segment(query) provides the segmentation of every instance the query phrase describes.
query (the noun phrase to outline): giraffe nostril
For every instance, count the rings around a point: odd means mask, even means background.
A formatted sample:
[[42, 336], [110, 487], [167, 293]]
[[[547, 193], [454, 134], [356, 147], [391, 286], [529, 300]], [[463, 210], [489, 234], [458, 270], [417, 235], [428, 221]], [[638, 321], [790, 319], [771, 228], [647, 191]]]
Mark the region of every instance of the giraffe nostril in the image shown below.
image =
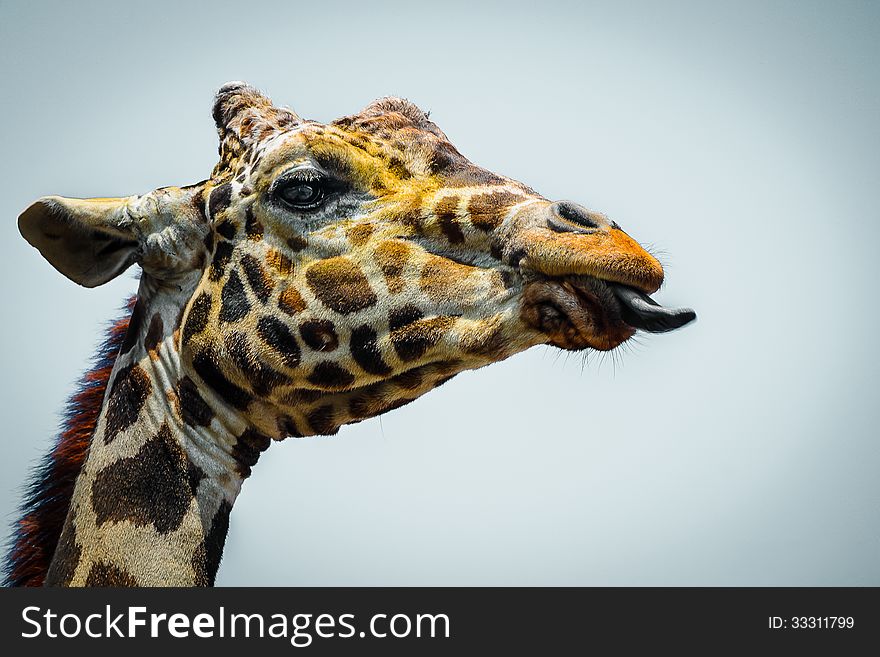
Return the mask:
[[588, 210], [580, 206], [573, 203], [563, 201], [556, 204], [556, 212], [563, 218], [583, 226], [593, 228], [598, 228], [598, 225], [589, 214]]
[[551, 213], [547, 223], [552, 230], [559, 232], [569, 232], [590, 233], [600, 228], [600, 224], [588, 210], [579, 205], [569, 201], [562, 201], [551, 204], [550, 209]]

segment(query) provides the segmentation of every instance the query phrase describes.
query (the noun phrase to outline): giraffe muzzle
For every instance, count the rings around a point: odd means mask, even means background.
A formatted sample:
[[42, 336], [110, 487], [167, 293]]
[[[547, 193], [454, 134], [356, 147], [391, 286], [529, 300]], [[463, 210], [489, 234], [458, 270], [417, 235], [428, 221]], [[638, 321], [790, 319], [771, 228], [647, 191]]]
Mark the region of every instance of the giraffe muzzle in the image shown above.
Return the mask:
[[601, 213], [591, 211], [571, 201], [527, 204], [509, 219], [498, 236], [503, 261], [518, 266], [526, 279], [520, 314], [526, 323], [548, 336], [550, 343], [565, 349], [612, 349], [628, 339], [638, 330], [653, 333], [668, 332], [682, 327], [695, 319], [696, 313], [688, 308], [665, 308], [648, 296], [660, 288], [665, 274], [660, 263], [616, 223]]

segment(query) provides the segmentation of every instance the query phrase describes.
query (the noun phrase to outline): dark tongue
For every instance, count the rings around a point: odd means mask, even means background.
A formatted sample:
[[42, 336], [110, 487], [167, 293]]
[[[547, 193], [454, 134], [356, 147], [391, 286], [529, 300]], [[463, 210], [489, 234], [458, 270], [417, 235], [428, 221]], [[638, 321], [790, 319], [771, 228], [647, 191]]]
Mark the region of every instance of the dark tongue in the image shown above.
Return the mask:
[[635, 328], [654, 333], [671, 331], [679, 328], [692, 321], [696, 318], [695, 312], [688, 308], [666, 308], [657, 303], [647, 295], [633, 288], [615, 283], [608, 284], [621, 304], [623, 320], [629, 325]]

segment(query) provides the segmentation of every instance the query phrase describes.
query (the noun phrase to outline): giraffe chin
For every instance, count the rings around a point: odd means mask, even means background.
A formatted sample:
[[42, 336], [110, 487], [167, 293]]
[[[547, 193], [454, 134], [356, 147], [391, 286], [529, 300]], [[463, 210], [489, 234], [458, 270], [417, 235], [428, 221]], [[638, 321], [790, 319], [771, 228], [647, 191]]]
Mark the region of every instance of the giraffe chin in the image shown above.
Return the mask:
[[548, 337], [548, 343], [563, 349], [575, 351], [591, 348], [596, 350], [607, 351], [615, 348], [635, 334], [636, 329], [625, 321], [623, 308], [611, 285], [599, 279], [589, 276], [569, 276], [560, 278], [541, 278], [528, 283], [523, 291], [521, 315], [525, 322]]

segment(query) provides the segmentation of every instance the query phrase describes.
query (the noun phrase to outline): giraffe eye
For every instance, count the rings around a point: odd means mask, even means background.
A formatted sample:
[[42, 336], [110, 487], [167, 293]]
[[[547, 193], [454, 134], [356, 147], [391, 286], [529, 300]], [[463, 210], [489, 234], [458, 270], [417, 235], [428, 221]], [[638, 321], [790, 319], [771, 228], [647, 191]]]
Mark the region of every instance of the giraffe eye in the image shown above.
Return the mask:
[[326, 190], [322, 180], [311, 180], [309, 181], [290, 181], [279, 185], [275, 191], [275, 196], [288, 206], [294, 209], [301, 210], [307, 210], [316, 208], [323, 202], [326, 196]]

